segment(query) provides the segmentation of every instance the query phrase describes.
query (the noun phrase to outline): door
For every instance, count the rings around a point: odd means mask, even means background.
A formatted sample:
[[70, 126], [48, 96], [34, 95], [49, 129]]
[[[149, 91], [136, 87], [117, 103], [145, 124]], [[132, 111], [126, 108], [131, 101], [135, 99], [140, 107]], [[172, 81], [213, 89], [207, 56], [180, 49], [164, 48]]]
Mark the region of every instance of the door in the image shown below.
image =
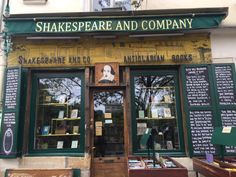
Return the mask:
[[107, 91], [93, 91], [93, 125], [94, 128], [93, 137], [92, 166], [92, 177], [106, 177], [111, 175], [111, 173], [113, 177], [125, 177], [127, 172], [125, 157], [125, 148], [124, 127], [124, 99], [123, 91], [119, 90], [111, 90]]

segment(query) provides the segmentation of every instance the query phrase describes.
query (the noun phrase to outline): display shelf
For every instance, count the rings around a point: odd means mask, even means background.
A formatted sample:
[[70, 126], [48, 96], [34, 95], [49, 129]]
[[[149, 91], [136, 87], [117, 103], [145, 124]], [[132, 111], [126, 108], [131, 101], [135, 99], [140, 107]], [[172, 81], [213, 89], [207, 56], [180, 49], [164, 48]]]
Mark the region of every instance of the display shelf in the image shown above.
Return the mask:
[[175, 87], [173, 86], [163, 86], [159, 87], [143, 87], [140, 89], [173, 89]]
[[64, 136], [80, 136], [80, 134], [49, 134], [47, 135], [37, 135], [37, 137], [51, 137]]
[[171, 117], [157, 118], [136, 118], [136, 120], [175, 120], [177, 119], [173, 116]]
[[[196, 176], [198, 177], [198, 172], [206, 177], [236, 177], [236, 167], [233, 167], [230, 165], [225, 166], [226, 164], [226, 163], [221, 161], [220, 163], [214, 160], [214, 162], [210, 163], [205, 160], [207, 159], [199, 158], [193, 158], [193, 168], [196, 172]], [[223, 165], [226, 167], [224, 167], [220, 166]]]
[[80, 120], [80, 117], [76, 118], [65, 118], [67, 117], [60, 119], [62, 118], [52, 118], [53, 121], [69, 121]]
[[42, 103], [38, 105], [42, 106], [66, 106], [69, 104], [67, 103]]
[[[161, 159], [160, 160], [154, 159], [154, 160], [147, 157], [129, 157], [128, 160], [128, 176], [131, 177], [164, 177], [168, 176], [175, 177], [188, 177], [187, 169], [173, 159], [169, 157], [161, 157]], [[155, 164], [153, 163], [154, 161], [155, 163]]]

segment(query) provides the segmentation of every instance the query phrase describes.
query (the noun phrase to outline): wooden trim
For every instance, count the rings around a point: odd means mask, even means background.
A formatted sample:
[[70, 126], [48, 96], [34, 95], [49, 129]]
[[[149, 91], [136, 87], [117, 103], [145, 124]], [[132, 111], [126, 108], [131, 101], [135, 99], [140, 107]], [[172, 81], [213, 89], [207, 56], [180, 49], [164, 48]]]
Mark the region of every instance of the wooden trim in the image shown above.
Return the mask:
[[125, 119], [126, 117], [125, 122], [125, 135], [128, 137], [125, 137], [125, 148], [127, 152], [126, 156], [128, 156], [132, 154], [132, 136], [131, 115], [131, 101], [130, 92], [131, 94], [130, 85], [130, 69], [131, 68], [127, 67], [125, 69], [125, 83], [126, 87], [125, 94]]
[[90, 106], [89, 106], [90, 104], [89, 99], [90, 101], [89, 96], [89, 85], [90, 71], [88, 67], [86, 68], [85, 69], [85, 95], [84, 99], [85, 97], [85, 151], [86, 153], [90, 153], [90, 134], [89, 136], [90, 132], [89, 127], [90, 119], [89, 121], [90, 113], [89, 115]]
[[27, 92], [26, 97], [27, 97], [26, 101], [25, 116], [24, 132], [23, 145], [22, 153], [25, 154], [29, 153], [28, 152], [29, 137], [30, 121], [30, 115], [31, 103], [32, 87], [32, 70], [30, 70], [28, 71], [27, 86]]

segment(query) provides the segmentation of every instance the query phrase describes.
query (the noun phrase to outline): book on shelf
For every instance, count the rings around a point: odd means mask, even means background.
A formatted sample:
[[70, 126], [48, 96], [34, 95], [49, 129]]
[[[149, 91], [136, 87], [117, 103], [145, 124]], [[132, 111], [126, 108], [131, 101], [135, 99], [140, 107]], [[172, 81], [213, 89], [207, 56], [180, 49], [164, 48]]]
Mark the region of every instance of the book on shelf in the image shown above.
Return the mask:
[[57, 149], [62, 149], [63, 147], [64, 142], [62, 141], [57, 141]]
[[73, 126], [73, 134], [78, 134], [79, 132], [79, 126]]
[[71, 148], [78, 148], [78, 140], [73, 140], [71, 143]]
[[64, 111], [62, 109], [60, 112], [59, 110], [58, 119], [63, 119], [64, 117]]
[[164, 102], [169, 103], [171, 103], [172, 99], [171, 101], [171, 96], [167, 94], [168, 95], [164, 95]]
[[78, 109], [74, 109], [70, 111], [72, 112], [71, 113], [70, 118], [77, 118], [78, 116]]
[[138, 118], [144, 118], [145, 117], [144, 114], [144, 110], [139, 110], [138, 114], [139, 114]]
[[52, 100], [52, 96], [45, 96], [45, 100], [44, 101], [48, 103], [50, 103]]
[[170, 118], [171, 116], [171, 109], [169, 108], [163, 108], [164, 117], [166, 118]]
[[169, 150], [173, 150], [173, 146], [172, 141], [166, 141], [167, 149]]
[[152, 118], [158, 118], [158, 109], [154, 108], [152, 109], [151, 110]]
[[60, 95], [58, 99], [58, 100], [60, 104], [64, 104], [66, 101], [66, 97], [68, 96], [64, 95]]
[[48, 135], [50, 131], [50, 126], [43, 126], [42, 131], [42, 135]]
[[143, 135], [145, 132], [147, 128], [147, 123], [137, 123], [137, 135]]

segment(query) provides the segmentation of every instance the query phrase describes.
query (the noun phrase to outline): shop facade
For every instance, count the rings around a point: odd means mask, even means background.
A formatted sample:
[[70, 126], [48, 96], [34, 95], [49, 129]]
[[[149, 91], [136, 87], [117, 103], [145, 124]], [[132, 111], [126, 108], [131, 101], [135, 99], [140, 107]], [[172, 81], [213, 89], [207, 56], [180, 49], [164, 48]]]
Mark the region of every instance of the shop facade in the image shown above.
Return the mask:
[[[9, 54], [6, 73], [4, 105], [1, 142], [1, 157], [5, 159], [23, 157], [17, 162], [20, 168], [66, 168], [81, 169], [81, 176], [106, 176], [112, 173], [116, 176], [128, 176], [127, 160], [128, 156], [148, 156], [153, 150], [163, 156], [182, 157], [203, 156], [205, 152], [219, 154], [218, 150], [211, 144], [211, 137], [214, 127], [232, 122], [228, 120], [235, 116], [235, 68], [233, 64], [212, 65], [212, 59], [209, 29], [217, 28], [221, 21], [227, 14], [227, 8], [212, 9], [155, 11], [100, 13], [89, 14], [83, 13], [71, 16], [55, 16], [43, 17], [39, 15], [31, 16], [11, 16], [7, 21], [9, 30], [13, 43], [13, 51]], [[229, 78], [228, 86], [224, 88], [221, 84], [225, 78]], [[235, 148], [229, 148], [226, 153], [235, 153]], [[147, 141], [152, 134], [153, 143]]]

